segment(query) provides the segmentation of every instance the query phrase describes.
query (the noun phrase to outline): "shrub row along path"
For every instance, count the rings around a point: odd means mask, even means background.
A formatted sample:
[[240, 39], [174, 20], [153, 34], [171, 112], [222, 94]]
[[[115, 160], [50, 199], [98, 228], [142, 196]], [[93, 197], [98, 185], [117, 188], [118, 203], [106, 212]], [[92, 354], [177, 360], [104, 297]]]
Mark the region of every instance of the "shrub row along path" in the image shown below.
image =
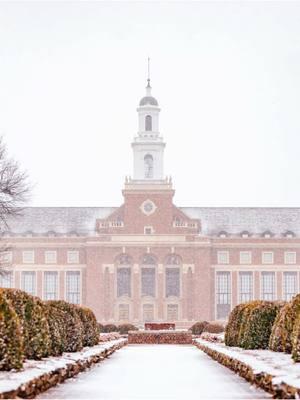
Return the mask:
[[201, 351], [191, 345], [129, 345], [115, 353], [108, 359], [89, 370], [42, 394], [37, 398], [44, 399], [84, 399], [122, 400], [133, 399], [190, 399], [194, 398], [209, 399], [256, 399], [271, 398], [268, 394], [261, 390], [254, 387], [231, 371], [214, 361]]

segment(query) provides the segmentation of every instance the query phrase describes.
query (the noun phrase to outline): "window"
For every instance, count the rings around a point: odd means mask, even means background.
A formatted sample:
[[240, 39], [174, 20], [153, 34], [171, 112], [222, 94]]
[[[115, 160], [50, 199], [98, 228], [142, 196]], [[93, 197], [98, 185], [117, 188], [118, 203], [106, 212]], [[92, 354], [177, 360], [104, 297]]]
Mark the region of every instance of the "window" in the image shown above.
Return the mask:
[[231, 277], [230, 272], [226, 271], [218, 271], [216, 277], [217, 278], [216, 285], [216, 295], [217, 315], [217, 319], [225, 319], [229, 315], [231, 307]]
[[117, 272], [117, 297], [126, 296], [130, 297], [131, 295], [131, 268], [129, 267], [118, 267]]
[[143, 318], [144, 322], [150, 322], [154, 321], [154, 305], [152, 304], [144, 304], [143, 307]]
[[141, 283], [142, 291], [142, 296], [148, 296], [155, 297], [155, 268], [151, 267], [142, 267], [141, 271], [141, 275], [142, 285]]
[[170, 296], [179, 297], [180, 295], [180, 272], [179, 268], [173, 268], [175, 267], [169, 268], [167, 266], [166, 271], [166, 297], [172, 297]]
[[252, 260], [252, 253], [249, 251], [241, 251], [240, 254], [240, 264], [251, 264]]
[[149, 115], [148, 114], [145, 118], [145, 130], [148, 131], [152, 131], [152, 117]]
[[12, 252], [10, 251], [4, 251], [0, 253], [0, 264], [3, 265], [12, 263]]
[[153, 227], [149, 226], [145, 227], [144, 228], [144, 234], [148, 235], [153, 233]]
[[35, 295], [36, 293], [36, 273], [32, 271], [23, 271], [21, 274], [21, 289], [31, 295]]
[[152, 155], [148, 154], [144, 156], [144, 164], [145, 178], [153, 178], [153, 159]]
[[67, 257], [67, 262], [70, 264], [78, 264], [79, 262], [79, 252], [75, 250], [70, 250], [69, 252], [68, 250]]
[[264, 300], [271, 301], [275, 300], [275, 272], [262, 272], [261, 275], [261, 299]]
[[296, 264], [296, 252], [285, 252], [284, 255], [284, 263], [287, 264]]
[[3, 288], [12, 288], [13, 286], [13, 272], [11, 271], [2, 271], [2, 273], [0, 275], [0, 287]]
[[57, 262], [57, 252], [55, 251], [45, 251], [45, 263], [49, 264], [53, 264]]
[[80, 286], [81, 286], [80, 281], [80, 271], [67, 271], [66, 274], [66, 301], [67, 301], [74, 304], [80, 304], [80, 291], [81, 293]]
[[239, 273], [239, 302], [241, 303], [251, 301], [253, 298], [253, 276], [252, 272], [244, 272], [244, 271]]
[[298, 293], [297, 276], [297, 272], [284, 272], [283, 277], [283, 298], [285, 301], [289, 301]]
[[128, 321], [129, 319], [129, 304], [119, 304], [119, 321]]
[[47, 300], [54, 300], [58, 299], [58, 272], [54, 271], [48, 271], [44, 272], [44, 299]]
[[217, 260], [218, 264], [228, 264], [229, 262], [229, 252], [227, 251], [218, 251], [217, 254]]
[[167, 307], [167, 321], [170, 322], [177, 321], [178, 319], [178, 305], [176, 304], [168, 304]]
[[32, 264], [34, 263], [34, 251], [32, 250], [28, 250], [30, 251], [23, 251], [23, 263]]
[[262, 255], [262, 264], [273, 264], [273, 252], [263, 252]]

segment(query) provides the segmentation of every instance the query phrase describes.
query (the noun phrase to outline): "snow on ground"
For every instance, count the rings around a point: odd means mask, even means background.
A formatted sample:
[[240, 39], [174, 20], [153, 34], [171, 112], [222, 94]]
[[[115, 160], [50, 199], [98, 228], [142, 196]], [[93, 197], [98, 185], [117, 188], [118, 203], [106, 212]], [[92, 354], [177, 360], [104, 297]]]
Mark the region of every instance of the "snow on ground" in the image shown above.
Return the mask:
[[250, 366], [256, 374], [257, 373], [264, 372], [274, 376], [273, 381], [274, 384], [279, 384], [283, 382], [296, 388], [300, 388], [300, 363], [294, 363], [290, 354], [275, 352], [268, 350], [246, 350], [236, 347], [229, 347], [222, 343], [211, 343], [202, 339], [196, 339], [196, 341], [212, 349], [227, 355], [240, 361]]
[[0, 374], [0, 393], [8, 391], [15, 390], [24, 383], [25, 383], [46, 373], [50, 372], [59, 368], [63, 368], [67, 365], [78, 360], [83, 360], [88, 358], [114, 346], [116, 344], [125, 340], [123, 338], [118, 340], [113, 340], [96, 346], [84, 348], [82, 351], [73, 353], [65, 353], [60, 357], [50, 357], [39, 361], [35, 360], [26, 360], [23, 370], [19, 371], [7, 371], [9, 372], [1, 371]]
[[39, 395], [38, 399], [84, 399], [120, 400], [165, 399], [181, 400], [186, 398], [205, 399], [254, 399], [271, 398], [269, 394], [252, 386], [233, 372], [214, 361], [203, 352], [192, 345], [127, 345], [104, 362], [51, 389]]

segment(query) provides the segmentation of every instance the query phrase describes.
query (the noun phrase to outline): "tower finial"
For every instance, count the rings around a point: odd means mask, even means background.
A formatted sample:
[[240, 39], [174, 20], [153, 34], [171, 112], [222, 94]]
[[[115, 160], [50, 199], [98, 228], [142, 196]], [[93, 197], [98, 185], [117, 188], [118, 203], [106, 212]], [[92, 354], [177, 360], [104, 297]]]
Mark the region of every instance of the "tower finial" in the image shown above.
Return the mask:
[[148, 74], [147, 83], [148, 81], [147, 85], [147, 88], [151, 88], [150, 81], [150, 57], [148, 57]]

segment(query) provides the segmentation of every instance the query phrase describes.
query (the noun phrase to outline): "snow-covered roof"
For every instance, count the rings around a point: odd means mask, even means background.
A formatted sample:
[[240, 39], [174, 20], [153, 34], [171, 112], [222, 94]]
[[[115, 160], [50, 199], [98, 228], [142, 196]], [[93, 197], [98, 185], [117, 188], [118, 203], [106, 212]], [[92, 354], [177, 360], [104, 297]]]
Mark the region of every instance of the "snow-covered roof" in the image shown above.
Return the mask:
[[188, 217], [193, 218], [200, 219], [201, 223], [201, 233], [205, 235], [212, 236], [218, 235], [222, 232], [234, 235], [239, 235], [243, 232], [247, 231], [252, 235], [261, 235], [265, 232], [270, 231], [273, 235], [280, 236], [289, 231], [293, 233], [297, 236], [300, 236], [300, 208], [263, 208], [259, 207], [255, 208], [239, 207], [182, 207], [180, 208]]
[[[201, 223], [201, 234], [211, 236], [215, 236], [220, 234], [220, 232], [224, 232], [230, 235], [240, 235], [243, 231], [247, 231], [252, 235], [261, 235], [265, 232], [269, 231], [276, 236], [280, 236], [288, 231], [293, 232], [296, 236], [300, 236], [300, 208], [260, 208], [218, 207], [182, 207], [178, 208], [185, 213], [188, 217], [193, 218], [200, 219]], [[6, 230], [13, 233], [20, 234], [32, 233], [35, 234], [44, 234], [49, 233], [66, 234], [75, 233], [79, 235], [92, 235], [95, 231], [96, 223], [96, 219], [106, 218], [115, 211], [118, 207], [28, 207], [23, 210], [21, 215], [8, 221], [9, 229], [2, 228], [2, 232]]]

